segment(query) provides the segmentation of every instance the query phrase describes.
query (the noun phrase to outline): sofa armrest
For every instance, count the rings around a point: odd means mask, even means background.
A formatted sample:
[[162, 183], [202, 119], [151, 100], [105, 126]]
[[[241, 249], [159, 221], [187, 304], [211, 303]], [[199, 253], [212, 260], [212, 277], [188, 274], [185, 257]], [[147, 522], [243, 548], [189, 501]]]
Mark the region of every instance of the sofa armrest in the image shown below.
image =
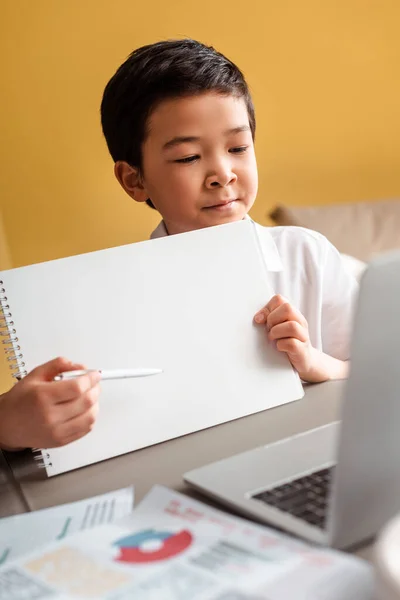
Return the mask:
[[400, 200], [377, 201], [304, 207], [277, 206], [268, 215], [276, 225], [291, 225], [305, 227], [319, 232], [326, 236], [337, 249], [342, 253], [366, 262], [375, 255], [383, 252], [400, 248]]

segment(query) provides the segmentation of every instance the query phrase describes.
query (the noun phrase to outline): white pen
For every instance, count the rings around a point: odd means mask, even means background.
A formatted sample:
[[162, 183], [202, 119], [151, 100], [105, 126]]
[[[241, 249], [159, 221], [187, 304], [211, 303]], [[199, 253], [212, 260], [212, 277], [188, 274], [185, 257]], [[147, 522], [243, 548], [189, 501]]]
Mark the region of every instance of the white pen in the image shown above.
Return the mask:
[[73, 379], [91, 372], [98, 371], [101, 375], [102, 380], [120, 379], [141, 377], [145, 377], [155, 375], [162, 373], [162, 369], [150, 368], [144, 368], [140, 369], [127, 369], [105, 370], [100, 369], [76, 370], [68, 371], [61, 373], [54, 378], [55, 381], [68, 380]]

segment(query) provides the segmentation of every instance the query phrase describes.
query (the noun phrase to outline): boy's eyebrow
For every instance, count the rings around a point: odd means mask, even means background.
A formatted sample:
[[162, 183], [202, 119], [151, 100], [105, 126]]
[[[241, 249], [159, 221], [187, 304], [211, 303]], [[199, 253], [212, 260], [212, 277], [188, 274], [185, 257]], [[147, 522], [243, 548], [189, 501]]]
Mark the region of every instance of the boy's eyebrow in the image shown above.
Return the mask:
[[[178, 145], [185, 143], [198, 142], [201, 138], [197, 136], [176, 136], [167, 142], [163, 145], [163, 149], [165, 150]], [[224, 132], [225, 136], [246, 131], [250, 131], [250, 127], [247, 125], [243, 125], [228, 130]]]
[[163, 149], [168, 149], [175, 146], [183, 143], [187, 143], [199, 141], [200, 138], [195, 136], [176, 136], [167, 142], [163, 145]]
[[228, 130], [223, 133], [226, 135], [228, 135], [242, 132], [249, 131], [250, 131], [250, 129], [249, 125], [241, 125], [243, 126], [236, 127]]

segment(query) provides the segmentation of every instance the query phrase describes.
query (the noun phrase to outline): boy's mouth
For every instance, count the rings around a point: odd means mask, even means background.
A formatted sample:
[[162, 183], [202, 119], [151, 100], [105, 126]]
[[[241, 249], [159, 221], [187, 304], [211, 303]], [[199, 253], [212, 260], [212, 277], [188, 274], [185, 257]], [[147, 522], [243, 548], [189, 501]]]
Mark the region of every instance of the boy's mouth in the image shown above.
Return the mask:
[[203, 208], [206, 210], [227, 210], [233, 206], [238, 200], [236, 197], [235, 199], [227, 200], [218, 202], [212, 205], [206, 206]]

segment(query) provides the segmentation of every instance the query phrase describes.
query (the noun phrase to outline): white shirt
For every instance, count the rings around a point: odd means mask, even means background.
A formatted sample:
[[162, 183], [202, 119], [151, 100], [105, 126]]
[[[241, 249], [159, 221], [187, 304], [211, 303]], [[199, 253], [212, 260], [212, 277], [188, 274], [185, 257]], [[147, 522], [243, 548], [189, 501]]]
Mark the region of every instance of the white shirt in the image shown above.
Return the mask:
[[[276, 227], [266, 227], [256, 224], [257, 230], [274, 292], [283, 296], [302, 313], [308, 323], [310, 339], [313, 347], [341, 360], [348, 360], [350, 355], [349, 349], [354, 307], [358, 292], [358, 284], [337, 250], [322, 234], [304, 228], [288, 226]], [[163, 220], [151, 235], [151, 239], [168, 235]], [[270, 298], [265, 298], [266, 305]]]

